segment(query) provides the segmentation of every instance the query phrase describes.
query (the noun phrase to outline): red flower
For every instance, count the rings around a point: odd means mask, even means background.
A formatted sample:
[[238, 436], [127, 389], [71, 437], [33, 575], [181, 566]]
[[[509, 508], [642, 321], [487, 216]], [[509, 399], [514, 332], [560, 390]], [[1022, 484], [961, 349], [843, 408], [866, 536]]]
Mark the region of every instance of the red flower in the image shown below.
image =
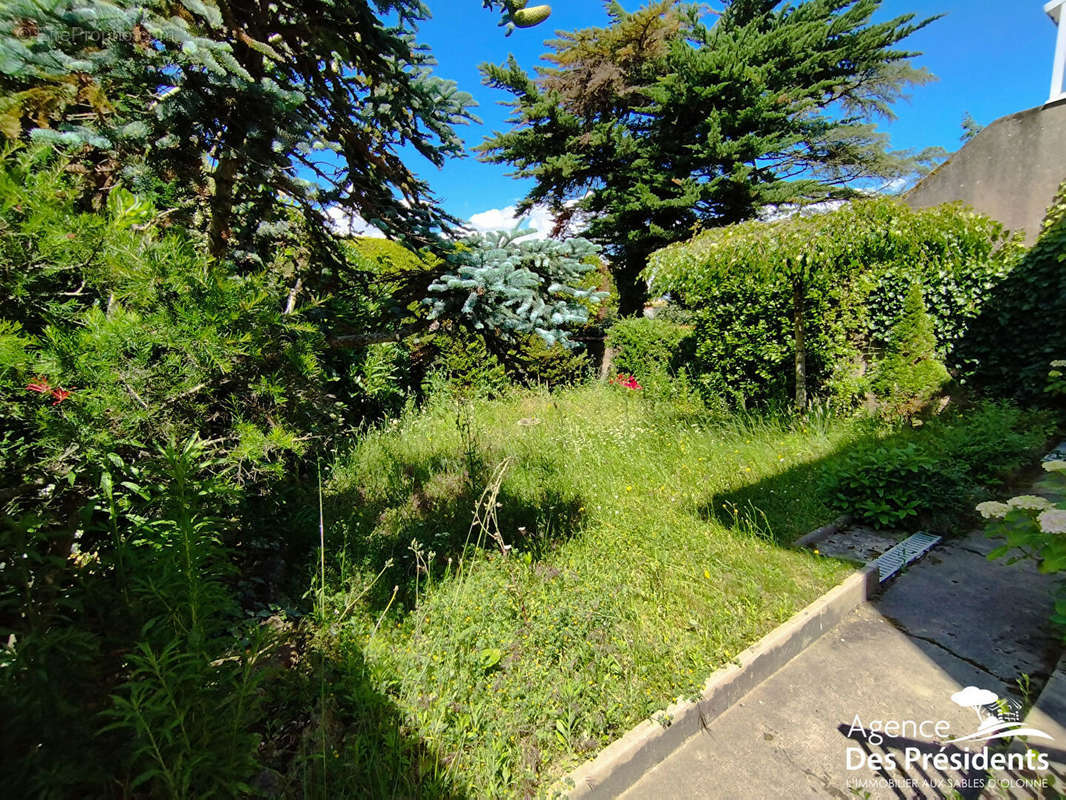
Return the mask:
[[611, 383], [619, 385], [631, 390], [638, 390], [643, 389], [641, 385], [633, 375], [623, 374], [619, 373], [616, 377], [612, 379]]
[[47, 379], [42, 377], [31, 383], [26, 386], [26, 390], [42, 394], [49, 394], [53, 399], [52, 406], [60, 404], [71, 395], [71, 391], [60, 387], [52, 387]]

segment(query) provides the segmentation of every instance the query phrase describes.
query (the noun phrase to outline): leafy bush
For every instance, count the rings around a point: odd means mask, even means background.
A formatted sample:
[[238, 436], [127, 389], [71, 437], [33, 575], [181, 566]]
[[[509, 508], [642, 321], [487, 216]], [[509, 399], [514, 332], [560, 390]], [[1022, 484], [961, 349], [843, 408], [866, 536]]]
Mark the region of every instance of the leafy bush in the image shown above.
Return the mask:
[[673, 374], [682, 366], [686, 364], [691, 356], [692, 328], [660, 319], [639, 317], [622, 319], [614, 323], [608, 331], [606, 345], [616, 349], [613, 366], [622, 372], [645, 376], [652, 371]]
[[423, 387], [424, 393], [431, 394], [435, 386], [442, 384], [460, 389], [465, 393], [489, 397], [500, 395], [510, 384], [506, 370], [495, 354], [489, 351], [483, 339], [475, 334], [450, 329], [433, 337], [431, 344], [436, 351], [427, 380], [427, 385]]
[[[1005, 502], [985, 501], [975, 508], [987, 521], [986, 532], [989, 537], [1002, 540], [1002, 544], [988, 554], [989, 559], [1007, 558], [1007, 564], [1026, 558], [1034, 560], [1040, 573], [1057, 574], [1066, 570], [1066, 471], [1066, 461], [1054, 457], [1041, 463], [1047, 475], [1034, 486], [1040, 495], [1024, 495], [1012, 497]], [[1057, 587], [1051, 620], [1066, 637], [1066, 587], [1060, 582]]]
[[[27, 514], [0, 530], [3, 552], [25, 555], [5, 563], [0, 608], [4, 620], [23, 619], [3, 632], [11, 637], [0, 653], [0, 712], [6, 721], [0, 734], [9, 784], [24, 796], [100, 796], [117, 780], [166, 797], [196, 797], [212, 792], [233, 793], [252, 778], [255, 768], [264, 674], [260, 662], [271, 649], [253, 625], [242, 624], [228, 580], [232, 574], [230, 554], [223, 542], [225, 521], [215, 515], [229, 490], [196, 438], [179, 445], [173, 442], [153, 449], [132, 466], [113, 453], [100, 473], [99, 487], [85, 511], [85, 529], [76, 533], [68, 555], [39, 546], [64, 532]], [[41, 590], [40, 582], [53, 582], [60, 591]]]
[[865, 450], [851, 457], [831, 475], [833, 500], [838, 507], [854, 515], [858, 520], [880, 527], [896, 527], [945, 518], [968, 501], [966, 477], [963, 471], [955, 467], [945, 468], [944, 464], [911, 443], [900, 446], [877, 447]]
[[858, 200], [829, 213], [794, 216], [769, 222], [755, 221], [703, 232], [688, 242], [654, 252], [645, 273], [656, 292], [669, 293], [695, 316], [695, 367], [702, 383], [713, 391], [742, 401], [781, 402], [793, 391], [797, 313], [804, 323], [806, 374], [811, 395], [830, 397], [846, 405], [855, 403], [869, 391], [877, 353], [887, 345], [911, 284], [921, 283], [942, 357], [953, 349], [994, 288], [1010, 272], [1018, 249], [996, 221], [955, 205], [913, 211], [893, 199]]
[[880, 527], [907, 527], [936, 526], [955, 527], [956, 517], [964, 516], [983, 488], [1003, 481], [1036, 454], [1053, 429], [1050, 418], [1003, 403], [985, 402], [967, 410], [948, 412], [919, 427], [902, 429], [885, 438], [863, 445], [831, 470], [826, 479], [826, 487], [837, 510], [853, 514], [860, 521]]
[[427, 357], [426, 377], [421, 386], [421, 396], [426, 399], [435, 391], [447, 387], [486, 397], [498, 396], [511, 386], [540, 386], [555, 387], [578, 383], [591, 375], [590, 359], [583, 348], [569, 348], [558, 342], [550, 345], [536, 334], [519, 337], [506, 348], [491, 351], [482, 337], [451, 326], [444, 326], [444, 330], [425, 340], [419, 351]]
[[549, 345], [540, 336], [530, 335], [508, 349], [506, 360], [512, 382], [526, 386], [540, 385], [550, 387], [557, 387], [578, 383], [591, 376], [591, 362], [587, 350], [582, 347], [568, 348], [559, 343]]
[[926, 424], [924, 428], [932, 433], [926, 451], [960, 465], [977, 485], [996, 486], [1031, 461], [1054, 432], [1054, 420], [1045, 413], [1026, 411], [1011, 403], [999, 401], [983, 401], [970, 408], [948, 412]]

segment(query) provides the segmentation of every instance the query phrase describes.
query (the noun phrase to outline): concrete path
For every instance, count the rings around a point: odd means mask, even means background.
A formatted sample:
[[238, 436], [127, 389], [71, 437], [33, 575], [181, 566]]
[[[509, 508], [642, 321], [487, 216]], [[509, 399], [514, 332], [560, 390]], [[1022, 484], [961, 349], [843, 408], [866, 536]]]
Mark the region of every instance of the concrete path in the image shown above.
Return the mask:
[[[1056, 791], [1033, 784], [1055, 782], [1066, 793], [1066, 675], [1057, 673], [1040, 708], [1026, 721], [1043, 723], [1056, 740], [1047, 744], [1030, 737], [1030, 745], [1051, 755], [1051, 769], [1033, 776], [1015, 769], [996, 772], [1000, 785], [982, 788], [985, 771], [979, 763], [966, 768], [967, 745], [975, 755], [984, 744], [940, 746], [947, 739], [974, 733], [986, 714], [957, 705], [950, 697], [969, 685], [991, 691], [1001, 698], [1023, 701], [1017, 681], [1028, 675], [1033, 700], [1055, 669], [1061, 648], [1048, 623], [1054, 579], [1041, 575], [1027, 562], [1010, 565], [985, 559], [993, 544], [980, 532], [942, 544], [896, 579], [874, 602], [864, 605], [691, 739], [622, 796], [628, 800], [667, 800], [671, 798], [896, 798], [1003, 797], [1059, 797]], [[884, 738], [869, 732], [885, 722], [902, 726]]]

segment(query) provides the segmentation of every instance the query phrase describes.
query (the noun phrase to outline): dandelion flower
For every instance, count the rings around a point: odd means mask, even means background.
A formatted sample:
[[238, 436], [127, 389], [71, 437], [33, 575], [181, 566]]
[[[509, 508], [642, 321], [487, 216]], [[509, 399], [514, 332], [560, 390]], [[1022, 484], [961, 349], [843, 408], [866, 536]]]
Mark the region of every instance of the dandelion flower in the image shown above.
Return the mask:
[[1066, 471], [1066, 460], [1057, 460], [1044, 461], [1042, 465], [1044, 470], [1048, 472], [1057, 472]]
[[996, 501], [987, 501], [981, 503], [976, 506], [976, 510], [980, 513], [982, 517], [986, 519], [997, 518], [1003, 518], [1010, 509], [1008, 505], [1004, 503]]
[[1047, 508], [1052, 504], [1045, 498], [1033, 495], [1023, 495], [1011, 498], [1006, 503], [1012, 508], [1035, 510], [1041, 510]]
[[1047, 508], [1040, 513], [1037, 520], [1042, 530], [1046, 533], [1066, 533], [1066, 510], [1055, 508]]

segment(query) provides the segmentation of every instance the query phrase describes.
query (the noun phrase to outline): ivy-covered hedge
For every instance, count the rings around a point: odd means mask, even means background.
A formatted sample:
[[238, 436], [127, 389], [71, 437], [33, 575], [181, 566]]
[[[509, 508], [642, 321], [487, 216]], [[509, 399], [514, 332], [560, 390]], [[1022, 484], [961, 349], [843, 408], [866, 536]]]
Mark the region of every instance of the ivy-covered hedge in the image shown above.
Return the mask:
[[701, 233], [689, 241], [654, 252], [645, 273], [654, 289], [695, 313], [695, 367], [705, 389], [739, 402], [783, 402], [795, 391], [795, 300], [799, 296], [804, 324], [807, 382], [810, 393], [851, 405], [872, 390], [873, 367], [887, 343], [912, 283], [921, 285], [942, 356], [948, 359], [993, 290], [1010, 271], [1021, 249], [996, 221], [956, 204], [915, 211], [892, 199], [880, 198], [853, 202], [831, 212], [744, 223]]
[[1009, 276], [996, 287], [957, 349], [956, 360], [977, 388], [987, 394], [1018, 399], [1024, 402], [1046, 402], [1052, 397], [1044, 392], [1050, 362], [1066, 358], [1066, 182], [1060, 188], [1044, 222], [1042, 234], [1033, 248], [1026, 252]]

